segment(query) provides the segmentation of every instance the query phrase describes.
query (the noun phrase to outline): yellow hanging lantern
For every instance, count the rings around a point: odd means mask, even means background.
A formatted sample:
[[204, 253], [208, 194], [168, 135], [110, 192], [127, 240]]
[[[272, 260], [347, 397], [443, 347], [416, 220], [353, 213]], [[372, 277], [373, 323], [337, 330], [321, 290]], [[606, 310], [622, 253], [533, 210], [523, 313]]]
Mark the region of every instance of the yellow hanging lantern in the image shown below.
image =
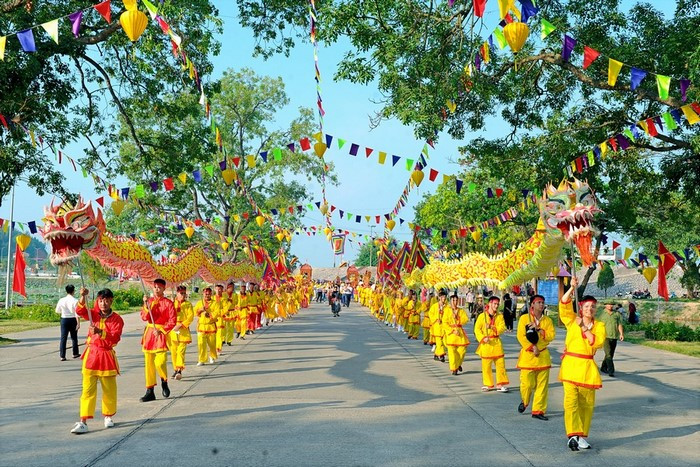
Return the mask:
[[522, 48], [529, 35], [529, 28], [527, 24], [522, 22], [513, 22], [506, 25], [503, 30], [505, 38], [513, 53], [518, 53]]
[[475, 243], [479, 243], [482, 237], [482, 232], [477, 230], [478, 231], [475, 231], [471, 232], [471, 235]]
[[135, 10], [137, 7], [137, 0], [123, 0], [123, 2], [125, 9], [129, 11], [131, 10]]
[[128, 10], [120, 15], [120, 23], [124, 31], [131, 41], [134, 42], [138, 40], [145, 30], [148, 20], [147, 15], [135, 8]]
[[230, 246], [228, 242], [223, 242], [222, 241], [221, 246], [224, 251], [227, 251], [229, 247]]
[[325, 227], [323, 230], [323, 231], [328, 237], [332, 231], [329, 227]]
[[324, 155], [327, 149], [327, 145], [326, 144], [321, 142], [318, 142], [314, 144], [314, 151], [318, 157], [323, 158]]
[[411, 176], [411, 178], [415, 184], [416, 186], [420, 186], [421, 183], [424, 177], [424, 173], [420, 170], [414, 170]]
[[257, 215], [255, 219], [258, 226], [261, 227], [262, 227], [265, 221], [265, 218], [261, 215]]
[[193, 227], [189, 226], [184, 230], [189, 240], [190, 239], [191, 239], [195, 231]]
[[281, 232], [280, 232], [276, 234], [276, 239], [277, 237], [278, 241], [282, 242], [282, 241], [285, 237], [285, 235]]
[[392, 219], [390, 219], [390, 220], [386, 222], [386, 228], [391, 231], [392, 231], [396, 224], [396, 222]]
[[291, 242], [291, 233], [287, 231], [286, 233], [285, 231], [285, 236], [287, 241], [290, 242]]
[[16, 242], [19, 247], [21, 251], [25, 251], [27, 247], [30, 243], [31, 241], [31, 237], [25, 234], [21, 234], [16, 237]]
[[237, 177], [236, 172], [229, 168], [226, 169], [222, 171], [222, 176], [224, 180], [227, 185], [231, 185], [232, 181], [236, 179]]
[[321, 213], [325, 216], [327, 214], [328, 210], [328, 205], [325, 201], [320, 207], [320, 209]]
[[657, 272], [656, 268], [650, 267], [648, 267], [643, 269], [642, 273], [645, 278], [648, 282], [650, 285], [656, 276]]
[[120, 199], [116, 199], [111, 205], [113, 212], [118, 216], [120, 215], [126, 205], [125, 201]]

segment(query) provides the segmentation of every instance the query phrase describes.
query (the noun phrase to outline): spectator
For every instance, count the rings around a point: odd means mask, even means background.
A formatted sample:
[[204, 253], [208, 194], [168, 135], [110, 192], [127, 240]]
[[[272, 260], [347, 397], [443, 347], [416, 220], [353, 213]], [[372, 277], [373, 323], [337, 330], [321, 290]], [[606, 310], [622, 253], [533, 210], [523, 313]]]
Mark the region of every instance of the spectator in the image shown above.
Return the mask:
[[628, 323], [631, 324], [635, 324], [639, 323], [639, 319], [636, 312], [636, 306], [633, 301], [629, 300], [628, 311]]
[[77, 335], [80, 324], [78, 316], [76, 313], [76, 308], [78, 301], [73, 295], [75, 290], [74, 286], [70, 284], [65, 287], [66, 295], [58, 301], [56, 306], [55, 311], [61, 315], [60, 323], [61, 331], [59, 354], [61, 361], [66, 361], [66, 347], [68, 334], [70, 334], [72, 345], [72, 355], [74, 359], [80, 357]]
[[504, 306], [503, 311], [503, 315], [506, 326], [506, 332], [513, 332], [514, 314], [512, 308], [513, 303], [510, 294], [506, 293], [503, 300]]
[[607, 302], [603, 312], [599, 313], [597, 317], [599, 321], [603, 322], [605, 325], [606, 338], [604, 342], [604, 347], [605, 357], [601, 366], [601, 371], [608, 374], [609, 376], [614, 377], [615, 369], [613, 359], [618, 339], [623, 342], [624, 336], [622, 323], [623, 317], [613, 309], [614, 304], [611, 302]]

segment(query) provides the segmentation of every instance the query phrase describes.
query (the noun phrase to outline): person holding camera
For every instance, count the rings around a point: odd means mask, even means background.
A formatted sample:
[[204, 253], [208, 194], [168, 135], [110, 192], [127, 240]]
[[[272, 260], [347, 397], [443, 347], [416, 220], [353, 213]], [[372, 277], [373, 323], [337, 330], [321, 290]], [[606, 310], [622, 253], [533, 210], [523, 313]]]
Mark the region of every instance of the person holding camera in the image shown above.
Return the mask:
[[524, 413], [534, 393], [532, 409], [532, 418], [546, 421], [549, 378], [551, 359], [548, 346], [555, 337], [556, 331], [551, 319], [544, 314], [544, 296], [536, 294], [530, 297], [529, 313], [520, 317], [518, 323], [516, 336], [522, 347], [516, 367], [520, 370], [520, 384], [521, 402], [517, 409], [519, 413]]

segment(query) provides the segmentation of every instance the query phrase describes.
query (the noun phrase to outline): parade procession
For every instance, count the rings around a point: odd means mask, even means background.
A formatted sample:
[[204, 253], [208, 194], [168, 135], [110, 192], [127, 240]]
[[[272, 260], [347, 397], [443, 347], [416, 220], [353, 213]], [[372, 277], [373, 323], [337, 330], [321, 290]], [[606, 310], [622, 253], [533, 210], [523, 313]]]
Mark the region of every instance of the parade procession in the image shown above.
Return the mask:
[[0, 266], [5, 284], [0, 291], [1, 465], [118, 465], [403, 466], [558, 465], [681, 466], [700, 465], [700, 92], [700, 0], [374, 0], [246, 0], [0, 0]]

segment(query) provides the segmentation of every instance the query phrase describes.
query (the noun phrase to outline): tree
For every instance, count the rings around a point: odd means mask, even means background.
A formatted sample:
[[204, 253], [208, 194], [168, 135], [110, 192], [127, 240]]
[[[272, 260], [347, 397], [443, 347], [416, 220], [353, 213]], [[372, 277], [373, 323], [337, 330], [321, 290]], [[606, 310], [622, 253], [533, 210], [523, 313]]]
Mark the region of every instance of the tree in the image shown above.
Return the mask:
[[359, 267], [374, 266], [376, 267], [378, 262], [377, 255], [379, 249], [372, 239], [362, 245], [360, 249], [354, 262], [355, 266]]
[[[133, 208], [122, 213], [124, 221], [109, 218], [108, 225], [113, 231], [128, 234], [144, 231], [148, 239], [157, 241], [170, 248], [185, 248], [195, 243], [215, 245], [225, 240], [231, 245], [226, 253], [219, 247], [212, 248], [210, 253], [222, 260], [238, 260], [244, 248], [243, 236], [254, 238], [273, 253], [281, 247], [288, 249], [288, 243], [276, 239], [274, 233], [288, 231], [300, 226], [298, 209], [288, 212], [288, 206], [299, 206], [309, 196], [308, 181], [320, 182], [324, 174], [328, 183], [335, 182], [331, 164], [327, 172], [321, 160], [312, 153], [293, 152], [285, 147], [291, 141], [296, 141], [313, 133], [313, 114], [310, 109], [300, 108], [298, 116], [283, 129], [271, 129], [277, 111], [288, 103], [282, 80], [258, 75], [251, 69], [227, 70], [220, 81], [212, 86], [216, 91], [211, 98], [213, 113], [222, 136], [225, 156], [218, 151], [196, 96], [189, 94], [172, 96], [155, 108], [146, 103], [131, 102], [134, 127], [138, 140], [150, 149], [147, 157], [143, 157], [137, 146], [130, 141], [130, 128], [122, 122], [120, 165], [124, 173], [134, 184], [149, 187], [151, 182], [161, 182], [165, 177], [186, 174], [185, 184], [177, 180], [172, 190], [144, 191], [137, 201], [144, 206], [153, 206], [165, 221], [154, 219], [151, 210]], [[191, 221], [200, 220], [212, 225], [213, 229], [200, 229], [190, 241], [182, 229], [171, 222], [173, 216]], [[257, 213], [251, 206], [252, 199], [262, 212], [279, 211], [272, 227], [268, 222], [259, 227], [255, 221]], [[237, 182], [229, 186], [222, 178], [219, 165], [222, 160], [235, 170]], [[285, 148], [279, 161], [273, 155], [273, 148]], [[201, 181], [196, 183], [190, 175], [200, 169]], [[269, 153], [266, 163], [257, 155], [264, 151]], [[256, 159], [252, 166], [247, 158], [252, 155]], [[203, 168], [212, 167], [212, 176]]]
[[[23, 53], [16, 37], [8, 36], [5, 59], [0, 68], [0, 82], [5, 83], [0, 99], [0, 110], [10, 125], [9, 132], [0, 126], [3, 142], [0, 151], [0, 200], [18, 179], [23, 179], [41, 195], [51, 191], [65, 197], [76, 198], [63, 183], [63, 176], [53, 165], [54, 151], [76, 142], [87, 147], [86, 157], [80, 161], [88, 170], [112, 173], [119, 171], [111, 165], [117, 149], [115, 111], [127, 126], [133, 142], [144, 158], [150, 150], [140, 142], [134, 129], [129, 102], [136, 101], [154, 106], [160, 103], [165, 95], [193, 90], [189, 80], [185, 80], [177, 58], [172, 56], [170, 39], [154, 22], [150, 22], [143, 36], [133, 45], [122, 31], [117, 16], [125, 10], [113, 11], [110, 25], [96, 11], [88, 10], [83, 15], [81, 33], [77, 39], [70, 36], [67, 28], [61, 28], [58, 45], [38, 27], [33, 30], [36, 47], [36, 53]], [[219, 53], [219, 45], [212, 37], [222, 27], [216, 11], [209, 0], [194, 0], [183, 4], [176, 2], [157, 2], [160, 15], [167, 20], [177, 18], [169, 27], [180, 37], [190, 60], [196, 64], [200, 75], [210, 73], [212, 66], [208, 57]], [[1, 0], [0, 5], [0, 31], [14, 31], [63, 17], [90, 5], [78, 0], [58, 0], [50, 2], [35, 2], [20, 0]], [[25, 132], [25, 128], [44, 139], [34, 146]]]
[[[370, 2], [346, 2], [338, 0], [318, 4], [318, 38], [332, 43], [347, 38], [353, 46], [340, 63], [335, 77], [366, 85], [375, 81], [384, 98], [376, 115], [376, 123], [392, 117], [414, 127], [418, 138], [462, 137], [490, 129], [495, 118], [507, 127], [491, 137], [478, 136], [467, 141], [461, 149], [464, 172], [479, 171], [503, 182], [506, 189], [541, 189], [546, 182], [559, 180], [571, 160], [642, 120], [656, 116], [683, 104], [676, 87], [668, 98], [659, 97], [655, 80], [650, 75], [634, 90], [625, 76], [612, 86], [607, 81], [607, 60], [599, 59], [586, 70], [561, 58], [561, 30], [578, 40], [576, 61], [584, 44], [626, 64], [658, 74], [700, 81], [700, 4], [682, 0], [675, 3], [675, 10], [662, 12], [644, 1], [631, 6], [619, 0], [602, 0], [592, 9], [588, 0], [555, 0], [538, 3], [541, 12], [531, 22], [531, 37], [515, 58], [509, 49], [490, 48], [490, 62], [478, 71], [473, 62], [488, 33], [480, 34], [483, 23], [473, 21], [472, 2], [455, 3], [374, 1]], [[633, 233], [636, 247], [655, 240], [644, 224], [662, 224], [676, 204], [698, 206], [700, 197], [700, 125], [683, 125], [650, 138], [641, 128], [627, 151], [610, 154], [585, 174], [606, 213], [596, 220], [603, 233]], [[294, 27], [304, 23], [303, 4], [286, 0], [270, 5], [259, 0], [241, 4], [241, 23], [252, 28], [260, 39], [259, 51], [265, 55], [284, 51], [293, 44]], [[550, 20], [559, 30], [540, 42], [536, 29], [540, 17]], [[455, 226], [459, 223], [447, 218], [424, 221], [425, 227]], [[700, 232], [700, 226], [692, 215], [687, 232]], [[689, 90], [687, 103], [699, 99], [696, 88]], [[592, 271], [591, 267], [581, 285], [583, 290]], [[455, 111], [446, 110], [447, 101], [455, 104]], [[280, 31], [277, 23], [290, 26]]]
[[605, 298], [607, 298], [607, 289], [611, 288], [614, 284], [614, 273], [611, 267], [605, 262], [604, 265], [600, 271], [596, 283], [598, 288], [604, 290]]

